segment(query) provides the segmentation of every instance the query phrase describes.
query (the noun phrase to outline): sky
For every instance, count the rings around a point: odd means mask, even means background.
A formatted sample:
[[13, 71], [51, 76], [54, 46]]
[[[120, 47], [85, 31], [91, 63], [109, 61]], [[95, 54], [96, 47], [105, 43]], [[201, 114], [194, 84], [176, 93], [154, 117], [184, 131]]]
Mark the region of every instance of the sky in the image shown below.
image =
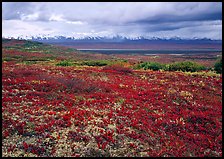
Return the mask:
[[118, 35], [133, 38], [141, 36], [148, 38], [154, 37], [165, 38], [179, 37], [184, 39], [199, 38], [208, 38], [218, 40], [222, 40], [222, 2], [2, 2], [2, 37], [13, 37], [50, 36], [63, 36], [81, 38], [88, 36], [103, 36], [110, 37]]

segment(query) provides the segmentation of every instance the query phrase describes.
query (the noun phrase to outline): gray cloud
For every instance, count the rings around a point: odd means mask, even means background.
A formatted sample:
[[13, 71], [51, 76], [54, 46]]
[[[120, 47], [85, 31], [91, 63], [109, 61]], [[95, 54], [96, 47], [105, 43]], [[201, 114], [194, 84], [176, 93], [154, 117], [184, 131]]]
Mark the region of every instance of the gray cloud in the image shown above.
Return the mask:
[[5, 20], [9, 20], [20, 19], [22, 15], [27, 15], [32, 13], [33, 12], [32, 7], [33, 9], [32, 3], [16, 2], [18, 3], [12, 2], [6, 2], [8, 3], [3, 3], [2, 8], [3, 6], [3, 19]]
[[[184, 35], [185, 33], [197, 36], [204, 36], [199, 34], [195, 28], [201, 28], [201, 30], [208, 28], [211, 33], [203, 37], [215, 37], [211, 34], [217, 35], [221, 34], [222, 30], [219, 26], [222, 25], [222, 2], [68, 2], [7, 2], [3, 2], [3, 35], [8, 34], [19, 35], [19, 29], [16, 33], [13, 27], [8, 24], [15, 24], [25, 28], [30, 35], [30, 31], [36, 34], [38, 32], [33, 30], [27, 26], [39, 28], [38, 34], [45, 33], [49, 30], [51, 35], [52, 34], [80, 35], [115, 35], [117, 34], [138, 36], [149, 35], [158, 35], [162, 36], [161, 33], [166, 33], [170, 36]], [[12, 28], [7, 28], [4, 26], [9, 26]], [[183, 34], [179, 32], [183, 30]]]

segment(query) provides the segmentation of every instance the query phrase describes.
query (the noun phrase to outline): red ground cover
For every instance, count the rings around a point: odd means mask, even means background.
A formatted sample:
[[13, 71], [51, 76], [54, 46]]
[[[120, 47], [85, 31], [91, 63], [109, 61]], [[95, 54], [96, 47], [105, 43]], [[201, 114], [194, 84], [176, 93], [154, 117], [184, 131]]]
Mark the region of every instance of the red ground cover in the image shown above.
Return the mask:
[[85, 67], [59, 67], [36, 64], [30, 65], [18, 64], [11, 62], [3, 62], [2, 67], [2, 145], [3, 156], [107, 156], [177, 156], [181, 157], [188, 156], [222, 156], [222, 76], [207, 76], [177, 72], [151, 71], [131, 71], [110, 67], [103, 68]]

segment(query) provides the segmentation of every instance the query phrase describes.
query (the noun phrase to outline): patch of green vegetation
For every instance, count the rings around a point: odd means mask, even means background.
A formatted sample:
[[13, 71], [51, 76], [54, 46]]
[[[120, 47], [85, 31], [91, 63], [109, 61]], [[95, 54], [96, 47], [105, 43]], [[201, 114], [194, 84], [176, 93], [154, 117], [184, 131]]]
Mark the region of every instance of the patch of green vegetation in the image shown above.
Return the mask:
[[[41, 52], [45, 54], [55, 54], [60, 53], [61, 55], [61, 52], [65, 53], [69, 53], [73, 51], [75, 51], [76, 50], [72, 48], [64, 49], [60, 47], [54, 46], [55, 45], [44, 44], [40, 42], [31, 41], [25, 40], [17, 40], [7, 39], [3, 39], [1, 40], [5, 43], [10, 43], [11, 41], [12, 45], [10, 46], [4, 46], [3, 44], [3, 49], [9, 50], [13, 50], [25, 52]], [[18, 44], [13, 44], [15, 42], [16, 42], [19, 41], [21, 42]]]
[[113, 60], [93, 60], [83, 61], [80, 63], [78, 64], [80, 65], [95, 66], [102, 66], [113, 65], [117, 64], [115, 65], [123, 65], [123, 64], [128, 62], [127, 60], [121, 59], [117, 59]]
[[27, 58], [23, 60], [25, 61], [49, 61], [55, 59], [54, 57], [31, 57], [33, 58]]
[[16, 46], [4, 46], [4, 49], [11, 50], [17, 50], [21, 48], [19, 47], [15, 45]]
[[11, 57], [4, 57], [3, 59], [2, 57], [2, 62], [5, 61], [11, 61], [16, 60]]
[[181, 62], [175, 62], [171, 64], [167, 65], [166, 69], [170, 71], [176, 71], [191, 72], [195, 72], [199, 71], [206, 70], [206, 67], [195, 62], [189, 61], [185, 61]]
[[74, 52], [78, 50], [73, 48], [69, 48], [65, 51], [70, 52]]
[[206, 77], [208, 76], [217, 77], [220, 75], [218, 74], [214, 71], [210, 71], [212, 70], [208, 71], [196, 72], [185, 72], [186, 75], [194, 76], [198, 76], [197, 75], [199, 76]]
[[146, 70], [148, 69], [156, 71], [159, 70], [172, 71], [176, 71], [191, 72], [195, 72], [204, 70], [208, 69], [206, 67], [195, 62], [189, 61], [184, 61], [182, 62], [176, 62], [169, 64], [161, 64], [157, 62], [145, 62], [138, 64], [134, 66], [134, 69], [142, 69]]
[[122, 62], [126, 62], [125, 63], [129, 61], [125, 59], [121, 59], [120, 61]]
[[12, 61], [19, 60], [25, 58], [21, 55], [22, 56], [18, 55], [9, 55], [11, 56], [7, 56], [2, 59], [5, 61]]
[[73, 63], [71, 61], [63, 60], [65, 61], [60, 61], [60, 62], [55, 65], [57, 66], [73, 66]]
[[214, 69], [217, 73], [222, 74], [222, 58], [221, 58], [219, 59], [218, 59], [214, 66]]
[[145, 70], [149, 69], [152, 70], [156, 71], [162, 69], [166, 68], [165, 67], [165, 66], [166, 65], [155, 62], [144, 62], [139, 64], [135, 66], [134, 65], [134, 69], [141, 69], [141, 68]]
[[104, 60], [100, 60], [94, 61], [90, 60], [92, 61], [85, 61], [81, 63], [81, 65], [94, 66], [105, 66], [109, 64], [109, 61]]
[[36, 48], [43, 45], [43, 43], [30, 41], [25, 41], [25, 42], [22, 46], [25, 48]]

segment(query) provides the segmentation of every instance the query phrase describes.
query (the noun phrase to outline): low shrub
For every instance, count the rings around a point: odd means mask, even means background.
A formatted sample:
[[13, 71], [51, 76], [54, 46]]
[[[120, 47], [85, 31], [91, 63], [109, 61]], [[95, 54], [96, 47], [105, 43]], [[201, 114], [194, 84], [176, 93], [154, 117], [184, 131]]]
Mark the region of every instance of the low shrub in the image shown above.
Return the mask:
[[28, 65], [36, 64], [38, 62], [34, 61], [24, 61], [21, 63]]
[[206, 67], [195, 62], [189, 61], [186, 61], [182, 62], [176, 62], [168, 65], [168, 67], [166, 69], [170, 71], [179, 71], [190, 72], [194, 72], [204, 70], [206, 70]]
[[214, 66], [214, 71], [215, 69], [216, 73], [222, 74], [222, 58], [218, 60], [217, 61]]
[[93, 66], [105, 66], [109, 64], [107, 63], [109, 62], [105, 61], [101, 60], [103, 61], [86, 61], [82, 63], [82, 65]]
[[24, 48], [33, 48], [43, 45], [43, 43], [39, 42], [29, 41], [25, 41], [25, 43], [23, 45]]
[[68, 61], [64, 60], [66, 61], [62, 61], [56, 64], [56, 66], [72, 66], [74, 64], [72, 62]]
[[162, 69], [164, 69], [165, 65], [155, 62], [145, 62], [138, 64], [135, 68], [135, 69], [139, 69], [143, 68], [145, 70], [150, 69], [156, 71]]
[[2, 57], [2, 62], [5, 61], [13, 61], [14, 59], [10, 57], [4, 57], [3, 59]]

